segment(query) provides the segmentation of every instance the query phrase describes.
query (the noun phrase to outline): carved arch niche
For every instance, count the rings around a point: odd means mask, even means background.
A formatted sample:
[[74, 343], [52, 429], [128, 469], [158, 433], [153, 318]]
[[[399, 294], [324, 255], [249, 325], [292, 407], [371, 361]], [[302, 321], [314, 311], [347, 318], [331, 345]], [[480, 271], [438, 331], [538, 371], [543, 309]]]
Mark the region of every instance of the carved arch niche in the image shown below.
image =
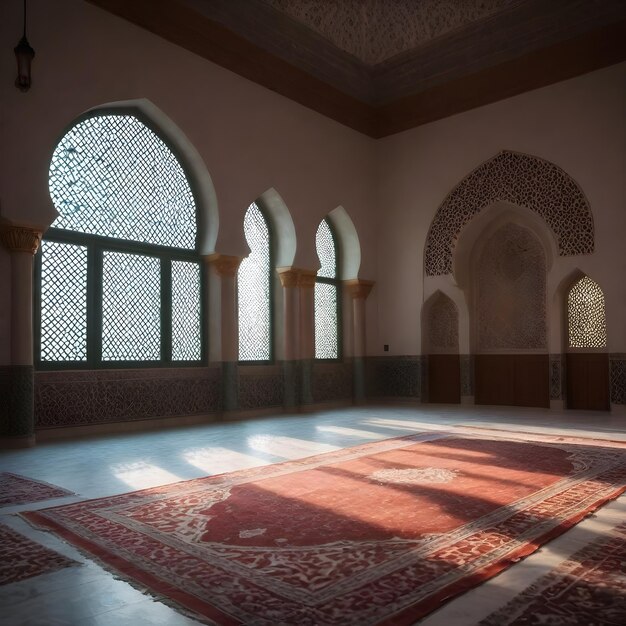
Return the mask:
[[472, 255], [470, 287], [471, 291], [472, 343], [475, 354], [475, 396], [477, 404], [500, 404], [520, 406], [549, 406], [549, 359], [547, 351], [546, 281], [547, 267], [547, 254], [541, 240], [520, 218], [497, 224], [497, 228], [488, 230], [476, 244]]
[[457, 306], [449, 297], [440, 291], [436, 291], [425, 303], [422, 318], [422, 332], [423, 340], [422, 344], [425, 348], [428, 356], [428, 401], [435, 403], [460, 403], [461, 395], [459, 344], [459, 314]]

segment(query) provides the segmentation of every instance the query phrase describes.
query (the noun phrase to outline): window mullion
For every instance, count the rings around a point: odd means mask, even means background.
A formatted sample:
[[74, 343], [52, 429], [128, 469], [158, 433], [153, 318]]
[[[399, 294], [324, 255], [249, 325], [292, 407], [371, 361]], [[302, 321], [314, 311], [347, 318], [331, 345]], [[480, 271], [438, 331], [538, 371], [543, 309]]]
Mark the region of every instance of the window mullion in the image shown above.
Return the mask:
[[34, 260], [34, 272], [33, 277], [34, 291], [33, 314], [33, 326], [34, 362], [38, 367], [41, 363], [41, 302], [42, 280], [42, 248], [40, 244]]
[[172, 363], [172, 261], [168, 258], [161, 258], [161, 361], [168, 363]]
[[87, 362], [89, 367], [93, 368], [101, 365], [102, 347], [102, 290], [103, 286], [102, 273], [102, 265], [103, 259], [102, 248], [94, 244], [88, 245], [88, 255], [87, 310]]

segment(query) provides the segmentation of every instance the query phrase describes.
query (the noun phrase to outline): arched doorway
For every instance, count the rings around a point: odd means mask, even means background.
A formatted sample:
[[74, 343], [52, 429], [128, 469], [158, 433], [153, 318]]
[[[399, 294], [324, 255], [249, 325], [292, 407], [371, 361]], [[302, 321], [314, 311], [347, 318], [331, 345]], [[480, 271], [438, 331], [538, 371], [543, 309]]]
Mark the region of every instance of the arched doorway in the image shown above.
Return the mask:
[[531, 229], [514, 222], [507, 222], [477, 243], [472, 266], [473, 279], [472, 290], [472, 328], [475, 357], [475, 400], [477, 404], [486, 404], [549, 407], [549, 359], [547, 350], [546, 299], [546, 255], [541, 242]]

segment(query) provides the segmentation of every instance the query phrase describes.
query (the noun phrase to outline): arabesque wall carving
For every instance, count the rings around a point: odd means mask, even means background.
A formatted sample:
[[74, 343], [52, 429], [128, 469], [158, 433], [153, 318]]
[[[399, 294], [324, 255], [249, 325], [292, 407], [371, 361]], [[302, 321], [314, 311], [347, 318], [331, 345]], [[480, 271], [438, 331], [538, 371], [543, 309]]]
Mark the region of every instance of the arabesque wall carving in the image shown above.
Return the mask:
[[507, 223], [494, 233], [483, 248], [478, 265], [477, 278], [477, 295], [478, 345], [481, 352], [496, 350], [534, 349], [545, 348], [547, 344], [546, 313], [546, 260], [542, 245], [531, 231], [514, 223]]
[[459, 344], [459, 337], [458, 330], [459, 320], [458, 309], [452, 300], [442, 293], [438, 293], [429, 308], [428, 315], [428, 348], [429, 352], [458, 352]]
[[539, 214], [551, 228], [557, 238], [559, 255], [563, 256], [593, 253], [594, 249], [594, 225], [590, 206], [578, 184], [555, 164], [533, 156], [509, 151], [502, 151], [469, 174], [447, 197], [437, 211], [427, 237], [424, 262], [427, 275], [443, 275], [451, 273], [454, 250], [460, 233], [464, 226], [484, 208], [497, 201], [506, 201], [532, 210]]

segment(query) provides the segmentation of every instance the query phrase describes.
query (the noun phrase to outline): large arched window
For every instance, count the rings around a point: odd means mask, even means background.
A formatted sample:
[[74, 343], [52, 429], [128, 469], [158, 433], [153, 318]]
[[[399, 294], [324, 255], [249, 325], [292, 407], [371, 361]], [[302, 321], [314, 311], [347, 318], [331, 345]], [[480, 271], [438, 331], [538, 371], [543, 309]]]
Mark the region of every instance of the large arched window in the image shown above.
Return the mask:
[[271, 297], [271, 236], [266, 218], [256, 203], [252, 203], [247, 210], [244, 219], [244, 232], [251, 254], [240, 263], [237, 276], [238, 296], [239, 345], [239, 361], [268, 361], [272, 360]]
[[133, 114], [96, 114], [82, 119], [65, 134], [53, 153], [49, 174], [50, 195], [59, 215], [45, 235], [38, 261], [40, 287], [37, 311], [39, 315], [39, 335], [37, 361], [40, 366], [96, 367], [106, 365], [196, 363], [202, 360], [201, 283], [201, 266], [196, 250], [196, 203], [186, 175], [180, 162], [163, 140]]
[[340, 317], [339, 284], [337, 273], [337, 248], [335, 238], [328, 220], [324, 219], [320, 224], [316, 234], [316, 248], [321, 266], [317, 273], [315, 288], [314, 308], [315, 322], [315, 359], [340, 359], [340, 339], [339, 335]]
[[606, 347], [607, 338], [604, 295], [599, 285], [586, 275], [575, 282], [568, 293], [567, 300], [568, 330], [568, 348], [599, 348]]

